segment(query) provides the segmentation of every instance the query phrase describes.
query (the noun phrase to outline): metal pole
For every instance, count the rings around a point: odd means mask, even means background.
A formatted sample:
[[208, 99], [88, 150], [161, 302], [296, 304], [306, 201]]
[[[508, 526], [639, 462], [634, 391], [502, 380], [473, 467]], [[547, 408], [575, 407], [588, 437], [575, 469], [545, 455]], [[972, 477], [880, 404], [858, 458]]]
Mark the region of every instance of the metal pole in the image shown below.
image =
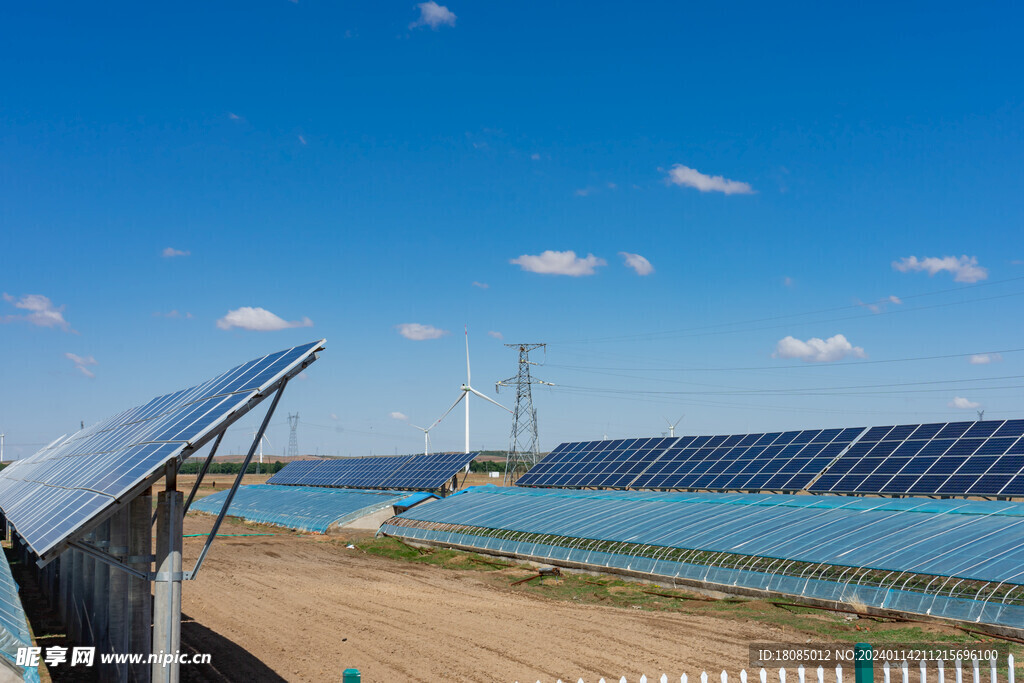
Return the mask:
[[246, 469], [254, 454], [257, 446], [263, 435], [273, 415], [288, 381], [284, 381], [277, 391], [252, 444], [230, 489], [219, 514], [198, 557], [190, 576], [194, 578], [198, 572], [219, 529], [245, 473]]
[[201, 468], [196, 480], [183, 507], [183, 515], [187, 513], [214, 457], [226, 432], [226, 430], [218, 436]]
[[[144, 661], [151, 652], [152, 602], [150, 581], [128, 576], [128, 586], [126, 622], [125, 628], [127, 632], [129, 645], [125, 652], [135, 654], [141, 654]], [[129, 526], [129, 556], [125, 559], [133, 569], [148, 574], [151, 568], [152, 556], [151, 518], [152, 502], [152, 493], [149, 489], [131, 501], [128, 508]], [[147, 661], [130, 666], [130, 680], [145, 682], [150, 680], [151, 667]]]
[[[128, 587], [129, 575], [114, 567], [108, 566], [108, 584], [109, 588], [107, 610], [108, 615], [107, 634], [107, 652], [116, 653], [127, 653], [131, 650], [128, 625]], [[110, 521], [109, 542], [108, 552], [115, 557], [126, 557], [129, 553], [129, 512], [126, 507], [114, 514]], [[128, 669], [125, 663], [114, 665], [111, 671], [102, 672], [104, 678], [128, 683]]]
[[[95, 559], [83, 553], [82, 558], [82, 579], [80, 596], [81, 606], [82, 630], [80, 636], [81, 640], [87, 645], [96, 646], [96, 628], [94, 622], [95, 617], [93, 596], [94, 586], [94, 579], [97, 563]], [[89, 545], [95, 545], [96, 536], [95, 532], [91, 532], [82, 539]]]
[[[108, 566], [95, 560], [92, 593], [92, 616], [95, 639], [95, 645], [100, 652], [108, 650], [108, 629], [109, 578], [110, 572]], [[97, 529], [95, 535], [95, 546], [104, 552], [108, 552], [110, 544], [110, 524], [109, 520], [102, 523]]]
[[82, 599], [84, 555], [79, 551], [75, 550], [72, 554], [71, 593], [69, 602], [70, 616], [68, 623], [68, 629], [73, 640], [82, 641]]
[[166, 490], [158, 493], [157, 518], [156, 573], [154, 584], [153, 619], [153, 653], [159, 659], [152, 664], [152, 680], [156, 683], [177, 683], [179, 679], [179, 664], [176, 658], [180, 651], [182, 557], [182, 522], [183, 494], [176, 490], [176, 460], [167, 465]]
[[874, 667], [872, 646], [867, 643], [856, 643], [855, 648], [855, 683], [873, 683]]

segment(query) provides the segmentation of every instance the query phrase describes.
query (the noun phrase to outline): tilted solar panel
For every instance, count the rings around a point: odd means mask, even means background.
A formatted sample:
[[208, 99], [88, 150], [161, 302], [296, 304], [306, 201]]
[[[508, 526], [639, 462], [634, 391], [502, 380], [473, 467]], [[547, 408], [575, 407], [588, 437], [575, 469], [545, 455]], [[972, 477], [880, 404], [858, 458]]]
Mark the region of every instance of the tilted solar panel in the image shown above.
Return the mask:
[[570, 443], [563, 443], [546, 456], [543, 460], [519, 478], [516, 485], [543, 487], [593, 487], [626, 488], [654, 462], [666, 449], [678, 440], [673, 437], [655, 437]]
[[63, 544], [104, 520], [121, 503], [127, 502], [162, 473], [163, 466], [174, 458], [187, 458], [314, 360], [326, 341], [321, 340], [254, 359], [202, 384], [157, 398], [59, 440], [0, 472], [0, 508], [17, 531], [40, 557], [47, 559], [61, 549]]
[[267, 484], [354, 488], [422, 489], [431, 490], [440, 488], [479, 454], [473, 453], [439, 453], [420, 455], [386, 456], [347, 458], [317, 461], [298, 461], [290, 463], [268, 480]]
[[518, 480], [517, 485], [541, 487], [582, 487], [649, 489], [774, 490], [801, 490], [862, 433], [864, 428], [849, 428], [749, 434], [613, 440], [562, 444]]
[[1024, 420], [990, 421], [903, 425], [872, 428], [808, 490], [820, 493], [898, 494], [969, 496], [1023, 496], [1024, 489]]
[[420, 489], [433, 490], [441, 487], [470, 463], [480, 453], [473, 452], [469, 453], [437, 453], [414, 456], [410, 462], [404, 464], [390, 476], [384, 480], [382, 486], [395, 489]]

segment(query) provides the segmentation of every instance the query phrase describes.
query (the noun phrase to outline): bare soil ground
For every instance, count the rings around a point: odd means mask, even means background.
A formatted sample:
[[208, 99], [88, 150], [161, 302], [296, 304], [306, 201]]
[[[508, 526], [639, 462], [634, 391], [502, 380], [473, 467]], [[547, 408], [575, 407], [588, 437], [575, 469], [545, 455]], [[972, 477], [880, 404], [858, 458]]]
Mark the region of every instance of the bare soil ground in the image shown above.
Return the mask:
[[[349, 548], [334, 538], [288, 534], [264, 537], [219, 537], [197, 580], [183, 587], [183, 612], [204, 626], [248, 650], [285, 680], [338, 680], [345, 667], [359, 668], [365, 681], [545, 681], [607, 678], [702, 670], [731, 662], [736, 669], [746, 665], [748, 643], [754, 640], [788, 641], [800, 637], [797, 632], [744, 620], [576, 604], [530, 595], [496, 583], [480, 571], [443, 569], [375, 556]], [[196, 533], [209, 525], [208, 518], [189, 516], [185, 532]], [[231, 671], [230, 653], [212, 653], [215, 666], [224, 673]], [[196, 556], [202, 540], [186, 538], [186, 556]], [[188, 644], [204, 652], [202, 641]]]

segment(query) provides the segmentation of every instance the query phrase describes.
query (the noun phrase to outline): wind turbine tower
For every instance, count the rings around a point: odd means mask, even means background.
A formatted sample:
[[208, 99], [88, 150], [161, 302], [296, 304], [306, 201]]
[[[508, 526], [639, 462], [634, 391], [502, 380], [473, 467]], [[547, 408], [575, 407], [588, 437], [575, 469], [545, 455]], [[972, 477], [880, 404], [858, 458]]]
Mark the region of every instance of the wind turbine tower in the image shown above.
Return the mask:
[[553, 384], [531, 377], [530, 365], [539, 365], [529, 360], [528, 353], [533, 350], [545, 348], [546, 344], [505, 344], [510, 348], [517, 349], [519, 353], [518, 371], [517, 375], [496, 384], [496, 388], [514, 386], [516, 390], [516, 400], [509, 449], [507, 453], [504, 483], [511, 484], [521, 474], [537, 463], [539, 459], [538, 432], [536, 412], [533, 406], [531, 384], [554, 386]]
[[676, 437], [674, 433], [675, 429], [685, 416], [686, 415], [682, 415], [674, 424], [668, 418], [664, 418], [669, 427], [669, 436], [672, 438]]

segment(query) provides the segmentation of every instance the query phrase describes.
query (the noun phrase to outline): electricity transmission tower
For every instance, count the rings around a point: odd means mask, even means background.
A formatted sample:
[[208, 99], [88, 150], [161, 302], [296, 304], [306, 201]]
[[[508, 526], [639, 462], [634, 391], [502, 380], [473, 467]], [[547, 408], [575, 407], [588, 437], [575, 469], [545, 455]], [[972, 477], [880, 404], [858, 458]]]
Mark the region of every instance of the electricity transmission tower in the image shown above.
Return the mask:
[[299, 419], [299, 414], [297, 413], [293, 415], [289, 413], [288, 418], [290, 429], [290, 434], [287, 454], [291, 458], [298, 456], [297, 430]]
[[518, 375], [496, 383], [496, 390], [500, 391], [500, 387], [516, 387], [516, 397], [509, 448], [507, 453], [504, 483], [511, 484], [521, 474], [537, 463], [539, 456], [537, 418], [532, 402], [531, 384], [554, 386], [553, 384], [531, 377], [530, 366], [539, 364], [530, 361], [528, 355], [530, 351], [545, 348], [546, 344], [506, 344], [505, 346], [519, 350]]

